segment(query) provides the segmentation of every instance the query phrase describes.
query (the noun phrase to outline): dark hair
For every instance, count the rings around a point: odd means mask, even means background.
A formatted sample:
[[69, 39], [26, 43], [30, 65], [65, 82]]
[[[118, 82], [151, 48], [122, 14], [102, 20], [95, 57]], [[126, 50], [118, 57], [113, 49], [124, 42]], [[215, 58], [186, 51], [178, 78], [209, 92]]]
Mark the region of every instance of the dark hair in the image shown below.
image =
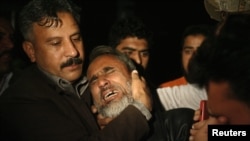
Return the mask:
[[100, 45], [100, 46], [95, 47], [90, 53], [89, 59], [90, 63], [96, 58], [103, 55], [108, 55], [106, 54], [112, 55], [114, 56], [126, 65], [129, 71], [133, 71], [132, 70], [136, 69], [136, 67], [133, 61], [126, 55], [109, 46], [104, 45]]
[[114, 48], [116, 48], [119, 43], [120, 45], [121, 40], [122, 40], [128, 37], [136, 37], [140, 39], [144, 39], [148, 42], [149, 48], [152, 46], [153, 42], [152, 36], [153, 36], [151, 31], [146, 26], [142, 20], [137, 17], [133, 16], [129, 16], [127, 17], [121, 18], [116, 20], [114, 24], [112, 26], [109, 33], [108, 37], [109, 45]]
[[30, 35], [29, 35], [32, 30], [32, 24], [36, 22], [37, 23], [41, 26], [44, 26], [49, 27], [53, 25], [59, 26], [61, 21], [60, 20], [57, 16], [58, 12], [68, 12], [72, 14], [72, 15], [78, 23], [79, 25], [80, 21], [80, 10], [82, 10], [71, 1], [69, 0], [31, 0], [28, 4], [23, 7], [19, 15], [19, 19], [18, 22], [20, 30], [24, 38], [24, 39], [29, 40], [31, 39]]
[[201, 86], [207, 85], [209, 81], [214, 81], [216, 82], [225, 81], [229, 82], [232, 93], [230, 96], [244, 102], [250, 106], [250, 86], [250, 48], [250, 15], [246, 14], [235, 14], [233, 15], [229, 15], [226, 20], [218, 35], [213, 37], [210, 41], [208, 41], [199, 48], [198, 48], [197, 52], [190, 61], [189, 68], [189, 72], [188, 76], [192, 83], [197, 83]]
[[182, 34], [181, 41], [181, 45], [182, 47], [187, 36], [194, 35], [202, 35], [206, 37], [209, 37], [213, 35], [214, 33], [214, 27], [210, 25], [204, 24], [199, 24], [195, 25], [190, 25], [185, 28]]

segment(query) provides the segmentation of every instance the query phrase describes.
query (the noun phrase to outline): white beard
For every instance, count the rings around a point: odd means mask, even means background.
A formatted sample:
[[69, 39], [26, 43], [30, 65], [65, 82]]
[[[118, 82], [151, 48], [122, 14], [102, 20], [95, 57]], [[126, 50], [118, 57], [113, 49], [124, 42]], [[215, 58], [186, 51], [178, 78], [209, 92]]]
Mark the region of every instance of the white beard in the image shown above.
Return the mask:
[[119, 115], [126, 107], [132, 103], [133, 103], [134, 100], [132, 96], [131, 85], [131, 83], [129, 82], [127, 82], [127, 87], [128, 88], [124, 89], [123, 94], [124, 94], [122, 98], [120, 100], [116, 101], [112, 101], [107, 105], [104, 106], [96, 105], [99, 115], [100, 114], [105, 117], [115, 117]]
[[125, 108], [133, 102], [133, 98], [130, 96], [126, 95], [124, 96], [118, 101], [113, 101], [109, 103], [109, 104], [104, 107], [99, 107], [98, 112], [104, 116], [105, 117], [115, 117], [119, 115]]

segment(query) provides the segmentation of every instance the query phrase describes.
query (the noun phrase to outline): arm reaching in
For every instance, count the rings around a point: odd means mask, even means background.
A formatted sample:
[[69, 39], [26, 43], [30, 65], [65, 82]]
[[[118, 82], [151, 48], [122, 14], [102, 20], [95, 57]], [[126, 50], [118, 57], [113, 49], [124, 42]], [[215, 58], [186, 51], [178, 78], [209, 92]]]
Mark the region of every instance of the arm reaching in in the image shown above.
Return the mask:
[[193, 124], [192, 129], [190, 129], [190, 134], [189, 141], [207, 141], [208, 139], [208, 125], [217, 124], [223, 124], [227, 123], [227, 118], [225, 117], [219, 116], [221, 117], [215, 117], [209, 116], [209, 118], [207, 120], [199, 121], [200, 117], [200, 109], [199, 109], [195, 111], [193, 119], [195, 120], [193, 121], [197, 121], [197, 122]]
[[133, 70], [131, 76], [132, 74], [132, 95], [135, 101], [136, 101], [142, 104], [150, 111], [152, 111], [152, 101], [150, 91], [148, 87], [147, 86], [146, 81], [142, 76], [141, 78], [136, 70]]

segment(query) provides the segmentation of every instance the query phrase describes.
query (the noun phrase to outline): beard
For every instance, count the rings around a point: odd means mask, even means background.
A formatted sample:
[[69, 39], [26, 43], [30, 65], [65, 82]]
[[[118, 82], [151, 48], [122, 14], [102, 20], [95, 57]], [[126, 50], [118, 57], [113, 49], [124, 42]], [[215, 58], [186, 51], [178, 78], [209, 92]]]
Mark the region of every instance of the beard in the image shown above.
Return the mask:
[[111, 102], [107, 105], [103, 106], [99, 105], [100, 106], [96, 105], [96, 106], [98, 110], [98, 111], [102, 116], [106, 117], [110, 117], [112, 118], [117, 116], [129, 105], [133, 102], [133, 99], [131, 90], [131, 86], [129, 82], [128, 81], [128, 86], [126, 91], [124, 91], [123, 96], [119, 101], [115, 100]]

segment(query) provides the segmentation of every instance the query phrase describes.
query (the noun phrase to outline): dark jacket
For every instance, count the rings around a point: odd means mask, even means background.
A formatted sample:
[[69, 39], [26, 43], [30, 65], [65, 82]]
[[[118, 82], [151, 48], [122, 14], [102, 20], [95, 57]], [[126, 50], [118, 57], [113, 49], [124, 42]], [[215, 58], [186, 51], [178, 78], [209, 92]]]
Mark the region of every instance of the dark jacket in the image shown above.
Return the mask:
[[[102, 130], [99, 129], [95, 119], [90, 110], [88, 103], [90, 103], [88, 98], [79, 99], [78, 97], [73, 94], [67, 93], [63, 91], [43, 74], [36, 66], [33, 66], [24, 71], [24, 72], [3, 94], [0, 98], [0, 140], [3, 141], [129, 141], [144, 140], [144, 138], [147, 134], [149, 130], [148, 124], [146, 119], [140, 111], [133, 106], [129, 106], [116, 118]], [[89, 93], [87, 90], [84, 95], [89, 97]]]

